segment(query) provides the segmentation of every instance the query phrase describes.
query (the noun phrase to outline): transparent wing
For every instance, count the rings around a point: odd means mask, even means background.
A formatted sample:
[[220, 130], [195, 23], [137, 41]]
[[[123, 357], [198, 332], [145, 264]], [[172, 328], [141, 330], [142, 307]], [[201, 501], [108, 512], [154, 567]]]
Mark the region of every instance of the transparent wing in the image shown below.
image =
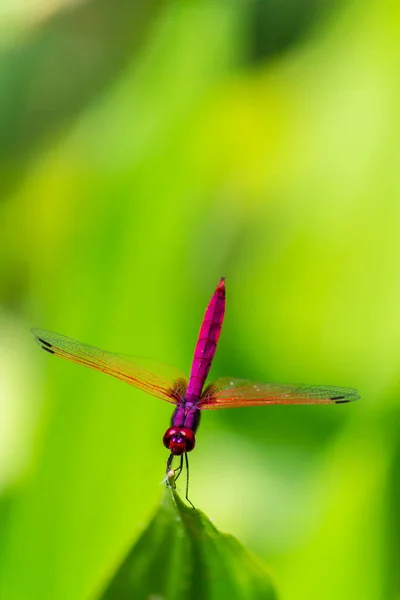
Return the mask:
[[281, 384], [257, 383], [243, 379], [235, 379], [226, 377], [218, 379], [210, 384], [204, 391], [198, 405], [202, 409], [212, 409], [273, 404], [335, 404], [350, 402], [360, 398], [356, 389], [331, 386], [298, 384]]
[[79, 342], [71, 338], [62, 335], [39, 329], [31, 329], [36, 342], [47, 352], [74, 362], [81, 365], [103, 372], [125, 382], [150, 394], [175, 404], [184, 396], [187, 386], [187, 381], [184, 375], [177, 369], [149, 359], [140, 357], [136, 358], [108, 352]]

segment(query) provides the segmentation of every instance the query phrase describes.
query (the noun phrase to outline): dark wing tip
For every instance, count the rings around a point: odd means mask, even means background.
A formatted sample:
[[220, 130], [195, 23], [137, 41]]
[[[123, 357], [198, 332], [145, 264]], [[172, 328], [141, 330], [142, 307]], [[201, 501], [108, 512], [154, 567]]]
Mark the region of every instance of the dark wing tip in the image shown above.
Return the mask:
[[54, 355], [55, 353], [55, 352], [46, 346], [41, 346], [41, 348], [49, 353]]
[[35, 340], [40, 347], [51, 354], [55, 354], [55, 353], [51, 348], [53, 347], [52, 344], [47, 341], [38, 335], [38, 334], [40, 330], [34, 329], [34, 327], [31, 331], [35, 338]]
[[340, 404], [352, 402], [360, 399], [360, 397], [357, 390], [349, 390], [348, 392], [331, 398], [331, 400], [335, 402], [335, 404]]

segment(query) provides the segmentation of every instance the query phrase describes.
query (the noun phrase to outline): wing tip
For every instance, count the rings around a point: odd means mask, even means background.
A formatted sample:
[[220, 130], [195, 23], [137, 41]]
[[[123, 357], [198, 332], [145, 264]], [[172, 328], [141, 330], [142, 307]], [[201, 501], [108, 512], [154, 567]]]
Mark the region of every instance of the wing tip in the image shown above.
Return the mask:
[[351, 402], [356, 401], [360, 399], [360, 397], [357, 390], [353, 390], [355, 391], [338, 396], [332, 397], [331, 400], [336, 404], [342, 404]]
[[56, 353], [48, 347], [42, 345], [41, 347], [42, 349], [43, 350], [53, 355]]
[[32, 327], [31, 332], [35, 338], [35, 342], [44, 350], [51, 354], [55, 354], [54, 350], [50, 349], [54, 346], [52, 344], [45, 340], [42, 336], [44, 332], [41, 330]]

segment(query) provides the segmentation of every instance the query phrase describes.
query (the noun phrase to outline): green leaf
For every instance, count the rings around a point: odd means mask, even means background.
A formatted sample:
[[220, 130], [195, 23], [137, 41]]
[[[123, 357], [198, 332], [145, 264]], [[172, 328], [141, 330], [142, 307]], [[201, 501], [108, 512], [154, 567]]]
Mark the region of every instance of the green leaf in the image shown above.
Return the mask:
[[136, 599], [179, 600], [184, 599], [199, 600], [228, 598], [232, 600], [275, 600], [276, 596], [270, 581], [269, 575], [263, 565], [253, 556], [231, 535], [220, 533], [201, 511], [186, 506], [180, 499], [175, 490], [168, 488], [159, 509], [147, 528], [132, 548], [112, 579], [107, 588], [100, 596], [100, 600], [129, 600]]

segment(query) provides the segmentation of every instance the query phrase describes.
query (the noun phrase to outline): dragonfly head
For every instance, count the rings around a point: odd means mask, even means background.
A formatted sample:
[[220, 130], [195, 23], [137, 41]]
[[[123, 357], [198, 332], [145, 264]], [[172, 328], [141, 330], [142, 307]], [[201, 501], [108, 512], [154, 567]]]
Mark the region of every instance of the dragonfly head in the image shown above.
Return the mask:
[[168, 448], [173, 455], [181, 455], [186, 452], [190, 452], [195, 446], [195, 435], [192, 429], [187, 428], [183, 427], [170, 427], [166, 432], [163, 439], [163, 442], [166, 448]]

